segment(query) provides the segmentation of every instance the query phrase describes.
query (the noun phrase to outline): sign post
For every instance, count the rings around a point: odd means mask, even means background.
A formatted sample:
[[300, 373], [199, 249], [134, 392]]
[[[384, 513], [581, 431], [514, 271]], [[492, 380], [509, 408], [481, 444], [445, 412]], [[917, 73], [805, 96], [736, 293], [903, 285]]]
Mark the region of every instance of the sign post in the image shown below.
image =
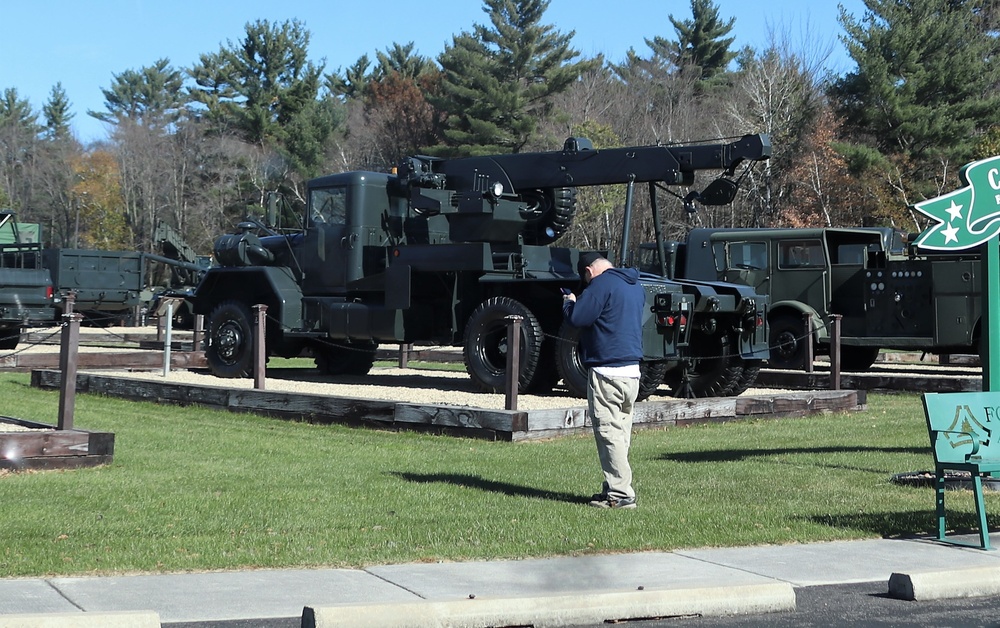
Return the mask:
[[968, 164], [958, 173], [963, 187], [944, 195], [915, 204], [914, 208], [934, 220], [934, 224], [922, 233], [915, 243], [918, 248], [949, 251], [959, 251], [981, 247], [981, 300], [982, 304], [981, 349], [983, 376], [983, 391], [1000, 391], [1000, 239], [1000, 155]]
[[981, 350], [983, 365], [983, 391], [1000, 391], [1000, 282], [1000, 239], [995, 237], [987, 242], [983, 249], [982, 260], [982, 280], [984, 288], [982, 292], [982, 334], [984, 345]]

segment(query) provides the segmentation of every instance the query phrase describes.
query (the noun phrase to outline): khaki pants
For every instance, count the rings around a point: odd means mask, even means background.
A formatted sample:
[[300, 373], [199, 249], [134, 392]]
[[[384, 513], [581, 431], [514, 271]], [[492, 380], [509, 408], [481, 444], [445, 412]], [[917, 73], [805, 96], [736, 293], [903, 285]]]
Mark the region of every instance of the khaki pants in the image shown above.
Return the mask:
[[632, 486], [632, 473], [628, 458], [631, 436], [633, 406], [638, 394], [639, 380], [634, 378], [605, 377], [590, 369], [588, 389], [588, 408], [597, 446], [598, 454], [604, 477], [604, 487], [608, 495], [614, 499], [635, 498], [635, 493]]

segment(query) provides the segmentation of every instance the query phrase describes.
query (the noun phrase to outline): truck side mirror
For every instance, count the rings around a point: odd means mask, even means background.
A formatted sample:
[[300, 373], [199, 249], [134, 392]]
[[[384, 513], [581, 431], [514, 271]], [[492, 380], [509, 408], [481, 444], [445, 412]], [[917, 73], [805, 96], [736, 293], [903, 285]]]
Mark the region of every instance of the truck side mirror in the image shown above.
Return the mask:
[[268, 227], [274, 227], [277, 223], [278, 205], [280, 198], [280, 194], [276, 192], [268, 192], [267, 197], [267, 204], [266, 223]]
[[697, 199], [702, 204], [708, 206], [728, 205], [734, 201], [738, 188], [738, 184], [730, 179], [724, 178], [718, 178], [711, 182], [700, 194]]

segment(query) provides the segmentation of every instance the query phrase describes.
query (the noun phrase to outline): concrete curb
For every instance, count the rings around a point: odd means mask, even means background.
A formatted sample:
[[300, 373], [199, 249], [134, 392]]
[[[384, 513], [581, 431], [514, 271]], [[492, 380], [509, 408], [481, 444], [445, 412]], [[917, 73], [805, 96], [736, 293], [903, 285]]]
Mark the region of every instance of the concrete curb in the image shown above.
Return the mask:
[[304, 608], [301, 628], [378, 628], [391, 625], [397, 628], [421, 628], [442, 626], [469, 628], [533, 625], [538, 628], [592, 624], [610, 621], [693, 615], [713, 616], [788, 611], [795, 610], [795, 593], [790, 583], [777, 582], [766, 584], [687, 589], [658, 589], [611, 593], [576, 594], [561, 596], [490, 598], [444, 601], [409, 602], [375, 605], [345, 605]]
[[0, 628], [160, 628], [160, 621], [158, 613], [151, 611], [119, 611], [117, 612], [80, 612], [33, 614], [0, 615]]
[[977, 567], [957, 570], [914, 572], [910, 574], [892, 573], [888, 583], [890, 596], [906, 600], [927, 600], [984, 596], [1000, 594], [1000, 567]]

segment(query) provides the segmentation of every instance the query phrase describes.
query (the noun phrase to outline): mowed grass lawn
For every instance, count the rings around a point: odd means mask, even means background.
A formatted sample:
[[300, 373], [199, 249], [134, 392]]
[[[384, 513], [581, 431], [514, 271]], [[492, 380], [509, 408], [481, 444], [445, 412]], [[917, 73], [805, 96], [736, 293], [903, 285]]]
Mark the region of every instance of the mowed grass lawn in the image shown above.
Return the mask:
[[[893, 474], [933, 468], [918, 395], [870, 395], [867, 411], [635, 432], [631, 454], [640, 507], [633, 511], [600, 511], [584, 504], [601, 482], [593, 439], [589, 434], [542, 442], [506, 443], [413, 433], [312, 425], [200, 408], [138, 403], [79, 393], [76, 398], [75, 427], [115, 433], [114, 464], [100, 468], [0, 474], [0, 577], [322, 566], [352, 566], [419, 561], [490, 559], [832, 540], [930, 533], [933, 529], [933, 490], [891, 484]], [[55, 424], [59, 392], [31, 389], [28, 374], [0, 374], [1, 414]], [[970, 493], [956, 493], [949, 503], [962, 515], [949, 515], [949, 522], [972, 526]]]

